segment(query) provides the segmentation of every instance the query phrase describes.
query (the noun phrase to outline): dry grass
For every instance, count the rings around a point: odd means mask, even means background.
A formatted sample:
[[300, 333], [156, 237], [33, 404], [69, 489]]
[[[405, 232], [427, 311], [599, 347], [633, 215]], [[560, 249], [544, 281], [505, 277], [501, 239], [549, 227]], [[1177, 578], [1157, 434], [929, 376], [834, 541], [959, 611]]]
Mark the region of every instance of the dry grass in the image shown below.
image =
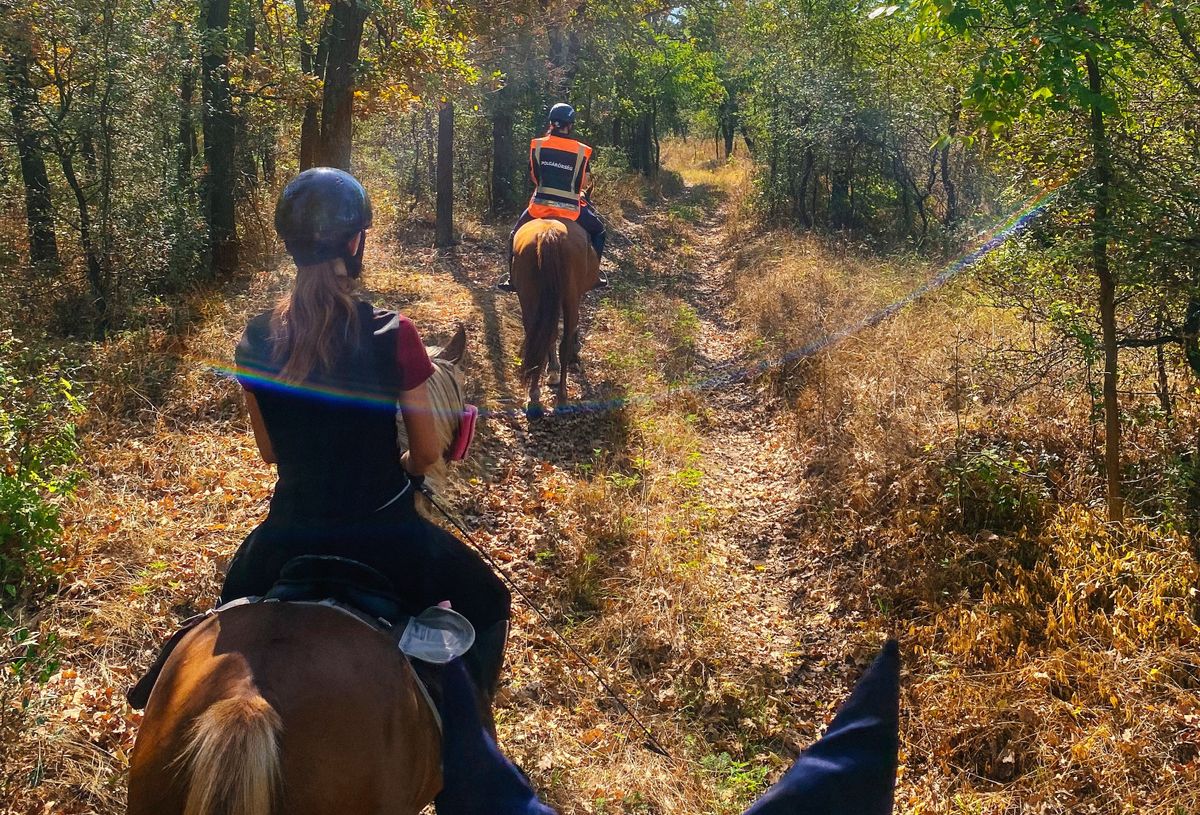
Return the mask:
[[[1196, 691], [1200, 689], [1195, 544], [1187, 534], [1163, 530], [1186, 488], [1168, 476], [1175, 450], [1186, 449], [1195, 425], [1186, 401], [1172, 426], [1155, 419], [1151, 358], [1127, 353], [1124, 407], [1137, 420], [1126, 436], [1128, 471], [1144, 474], [1132, 493], [1157, 524], [1104, 525], [1095, 415], [1080, 385], [1087, 373], [1069, 352], [1034, 377], [1009, 366], [1035, 348], [1029, 330], [1005, 311], [987, 307], [966, 284], [935, 295], [880, 326], [773, 369], [774, 383], [796, 409], [796, 453], [806, 464], [812, 491], [801, 503], [795, 532], [819, 550], [851, 552], [873, 593], [848, 597], [901, 633], [907, 654], [905, 753], [898, 803], [900, 811], [916, 813], [1188, 813], [1200, 810]], [[772, 233], [745, 250], [736, 306], [772, 358], [824, 340], [914, 287], [928, 271], [871, 258], [846, 258], [817, 240]]]

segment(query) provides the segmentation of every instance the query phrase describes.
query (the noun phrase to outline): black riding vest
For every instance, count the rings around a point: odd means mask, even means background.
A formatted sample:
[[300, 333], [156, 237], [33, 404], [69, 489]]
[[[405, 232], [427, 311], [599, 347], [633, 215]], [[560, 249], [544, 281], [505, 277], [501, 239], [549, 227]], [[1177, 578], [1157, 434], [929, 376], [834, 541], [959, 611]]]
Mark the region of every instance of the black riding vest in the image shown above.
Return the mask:
[[271, 313], [260, 314], [249, 323], [235, 353], [239, 382], [256, 397], [278, 464], [278, 478], [270, 509], [271, 522], [338, 521], [366, 517], [402, 491], [408, 480], [398, 458], [396, 416], [401, 375], [397, 362], [397, 315], [359, 302], [357, 332], [349, 338], [328, 373], [314, 373], [297, 386], [279, 381], [280, 364], [275, 353], [280, 338], [273, 335]]

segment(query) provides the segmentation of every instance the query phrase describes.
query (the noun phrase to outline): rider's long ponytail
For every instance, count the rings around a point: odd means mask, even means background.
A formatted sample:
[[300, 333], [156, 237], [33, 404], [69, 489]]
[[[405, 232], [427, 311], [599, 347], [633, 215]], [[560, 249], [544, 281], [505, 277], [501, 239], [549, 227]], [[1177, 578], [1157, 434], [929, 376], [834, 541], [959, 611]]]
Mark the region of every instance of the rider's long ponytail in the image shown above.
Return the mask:
[[326, 372], [331, 368], [338, 352], [348, 344], [357, 341], [358, 333], [356, 282], [346, 274], [342, 260], [334, 260], [311, 265], [298, 267], [294, 289], [276, 307], [273, 320], [276, 336], [283, 340], [277, 344], [278, 362], [282, 363], [280, 375], [286, 381], [301, 382], [315, 371]]

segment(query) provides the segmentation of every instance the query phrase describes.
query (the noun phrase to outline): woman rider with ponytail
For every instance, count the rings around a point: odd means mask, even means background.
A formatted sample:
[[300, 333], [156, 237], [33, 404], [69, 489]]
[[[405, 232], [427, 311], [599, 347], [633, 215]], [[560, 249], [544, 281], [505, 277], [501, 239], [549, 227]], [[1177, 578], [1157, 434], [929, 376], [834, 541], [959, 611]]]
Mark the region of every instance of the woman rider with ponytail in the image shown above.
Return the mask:
[[[258, 447], [265, 461], [278, 465], [278, 479], [266, 519], [250, 534], [233, 559], [221, 595], [222, 602], [267, 592], [288, 560], [302, 554], [336, 555], [363, 562], [391, 578], [397, 594], [413, 614], [446, 599], [475, 626], [477, 638], [465, 661], [489, 701], [496, 691], [503, 655], [510, 604], [509, 592], [479, 556], [452, 535], [417, 514], [413, 495], [425, 472], [441, 455], [426, 383], [434, 370], [413, 323], [397, 312], [375, 308], [360, 296], [358, 284], [367, 229], [373, 224], [367, 191], [348, 172], [316, 167], [301, 173], [283, 191], [275, 213], [275, 226], [297, 266], [294, 286], [275, 308], [251, 319], [235, 352], [236, 361]], [[411, 447], [398, 455], [395, 410], [398, 402]]]

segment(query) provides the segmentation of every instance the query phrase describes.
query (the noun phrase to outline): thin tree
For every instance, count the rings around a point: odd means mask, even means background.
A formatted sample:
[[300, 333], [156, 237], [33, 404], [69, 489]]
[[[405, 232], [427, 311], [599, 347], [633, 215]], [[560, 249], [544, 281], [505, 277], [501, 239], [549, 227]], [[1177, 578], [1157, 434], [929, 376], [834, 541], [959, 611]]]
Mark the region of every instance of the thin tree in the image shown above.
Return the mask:
[[437, 140], [436, 217], [435, 245], [439, 247], [448, 247], [454, 244], [453, 202], [454, 190], [453, 159], [454, 135], [454, 104], [449, 101], [442, 101], [439, 107]]
[[51, 189], [43, 154], [42, 136], [35, 122], [36, 93], [31, 85], [28, 43], [19, 37], [5, 36], [4, 41], [4, 76], [25, 194], [25, 207], [30, 261], [32, 265], [50, 271], [58, 269], [60, 264], [55, 230]]
[[341, 1], [331, 5], [327, 55], [324, 65], [324, 89], [321, 114], [321, 137], [316, 160], [323, 165], [349, 170], [352, 148], [355, 78], [367, 9], [355, 0]]
[[199, 20], [202, 48], [202, 73], [204, 156], [207, 169], [203, 182], [205, 219], [209, 231], [207, 272], [212, 276], [228, 273], [237, 266], [239, 249], [235, 220], [235, 154], [237, 125], [232, 106], [228, 64], [228, 28], [230, 20], [230, 0], [202, 0]]

